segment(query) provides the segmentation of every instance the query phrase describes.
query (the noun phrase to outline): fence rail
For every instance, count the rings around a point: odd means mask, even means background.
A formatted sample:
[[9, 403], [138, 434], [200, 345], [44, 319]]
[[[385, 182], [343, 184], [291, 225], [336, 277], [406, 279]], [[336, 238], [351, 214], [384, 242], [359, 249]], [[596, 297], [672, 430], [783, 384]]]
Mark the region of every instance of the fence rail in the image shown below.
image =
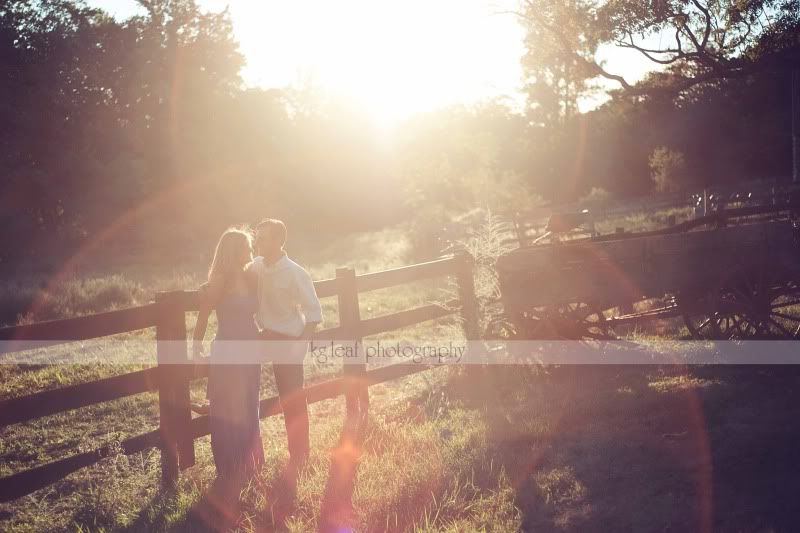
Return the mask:
[[137, 307], [87, 316], [11, 327], [0, 328], [0, 341], [5, 341], [5, 346], [0, 353], [26, 350], [31, 347], [30, 342], [34, 342], [39, 346], [85, 340], [129, 332], [152, 327], [156, 325], [156, 318], [157, 305], [153, 303]]
[[505, 245], [513, 244], [523, 247], [530, 245], [538, 237], [544, 234], [544, 228], [550, 216], [556, 213], [578, 212], [587, 207], [595, 222], [646, 212], [691, 207], [698, 207], [699, 215], [705, 216], [714, 210], [724, 209], [726, 205], [750, 207], [761, 206], [778, 206], [797, 202], [796, 196], [800, 193], [800, 189], [796, 184], [775, 179], [765, 179], [738, 183], [713, 185], [701, 190], [662, 194], [656, 196], [627, 200], [623, 204], [592, 206], [587, 204], [573, 203], [500, 213], [507, 222], [506, 236], [501, 242]]
[[[23, 351], [31, 347], [85, 340], [156, 327], [157, 366], [134, 372], [0, 401], [0, 429], [10, 425], [147, 392], [159, 392], [159, 428], [94, 450], [80, 453], [1, 478], [0, 483], [0, 502], [11, 501], [49, 485], [78, 470], [116, 453], [132, 454], [154, 447], [161, 448], [163, 482], [170, 483], [176, 480], [180, 471], [195, 463], [194, 440], [210, 433], [208, 416], [192, 417], [189, 396], [191, 381], [208, 375], [208, 364], [189, 360], [185, 313], [198, 310], [197, 291], [175, 291], [157, 294], [156, 302], [134, 308], [77, 318], [4, 328], [0, 328], [0, 341], [5, 341], [3, 352]], [[319, 298], [338, 297], [339, 326], [317, 331], [311, 339], [357, 339], [460, 313], [466, 338], [475, 338], [477, 331], [477, 307], [473, 283], [472, 260], [467, 254], [457, 254], [424, 263], [378, 272], [356, 275], [352, 268], [337, 268], [336, 278], [314, 281]], [[432, 304], [367, 319], [360, 319], [359, 293], [396, 286], [440, 276], [456, 277], [459, 297], [443, 306]], [[427, 370], [431, 366], [398, 364], [367, 370], [365, 364], [356, 369], [356, 376], [345, 376], [312, 385], [305, 389], [307, 403], [313, 403], [345, 394], [348, 412], [357, 396], [367, 400], [369, 386]], [[279, 397], [269, 397], [260, 401], [262, 418], [279, 414], [281, 410]]]
[[5, 426], [88, 406], [158, 389], [158, 367], [143, 370], [98, 380], [35, 393], [31, 395], [0, 401], [0, 426]]

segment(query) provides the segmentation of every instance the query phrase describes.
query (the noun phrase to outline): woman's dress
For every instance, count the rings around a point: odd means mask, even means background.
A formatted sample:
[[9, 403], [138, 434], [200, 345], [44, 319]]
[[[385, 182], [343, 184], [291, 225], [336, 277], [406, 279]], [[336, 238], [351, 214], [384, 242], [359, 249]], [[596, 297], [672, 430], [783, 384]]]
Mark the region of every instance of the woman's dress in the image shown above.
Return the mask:
[[[217, 333], [211, 345], [211, 365], [209, 370], [208, 391], [212, 453], [219, 476], [251, 475], [264, 461], [263, 450], [259, 426], [259, 403], [260, 365], [256, 363], [243, 363], [243, 361], [254, 361], [258, 348], [258, 331], [254, 318], [258, 303], [255, 294], [230, 294], [223, 297], [216, 308], [218, 327]], [[243, 342], [228, 342], [224, 341], [247, 341]]]

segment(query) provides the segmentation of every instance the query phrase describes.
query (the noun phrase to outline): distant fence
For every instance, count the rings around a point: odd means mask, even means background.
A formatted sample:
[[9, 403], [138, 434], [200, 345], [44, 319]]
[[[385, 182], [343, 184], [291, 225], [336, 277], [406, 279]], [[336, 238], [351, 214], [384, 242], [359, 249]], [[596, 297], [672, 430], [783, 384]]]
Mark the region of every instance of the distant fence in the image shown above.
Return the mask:
[[[194, 440], [210, 433], [208, 416], [192, 417], [190, 402], [190, 381], [208, 376], [208, 364], [192, 363], [188, 353], [185, 313], [198, 309], [198, 295], [195, 290], [158, 293], [155, 302], [144, 306], [83, 317], [12, 327], [0, 328], [0, 341], [19, 341], [22, 350], [26, 341], [39, 341], [37, 345], [85, 340], [155, 327], [157, 344], [157, 366], [139, 371], [0, 401], [0, 428], [34, 419], [146, 392], [158, 391], [159, 428], [124, 440], [116, 445], [77, 454], [0, 479], [0, 502], [11, 501], [58, 481], [71, 473], [116, 453], [131, 454], [155, 447], [161, 450], [162, 479], [166, 484], [176, 481], [180, 471], [195, 464]], [[477, 338], [478, 320], [471, 256], [458, 254], [423, 263], [379, 272], [357, 275], [352, 268], [337, 269], [335, 278], [314, 282], [319, 298], [334, 297], [338, 299], [338, 326], [316, 332], [311, 339], [358, 339], [459, 313], [467, 339]], [[455, 276], [459, 297], [445, 306], [431, 304], [368, 319], [360, 318], [359, 294], [365, 292], [443, 276]], [[393, 364], [370, 370], [364, 364], [356, 369], [360, 376], [342, 377], [309, 386], [304, 390], [309, 404], [344, 394], [349, 398], [367, 394], [368, 386], [410, 375], [432, 367], [420, 364]], [[260, 400], [261, 418], [279, 414], [281, 410], [278, 396]]]
[[596, 221], [639, 213], [678, 208], [694, 207], [705, 198], [705, 209], [699, 214], [726, 206], [745, 207], [771, 205], [784, 205], [796, 200], [794, 197], [800, 189], [797, 184], [776, 180], [756, 180], [746, 182], [713, 185], [701, 190], [664, 194], [631, 199], [622, 203], [605, 204], [594, 207], [579, 203], [560, 204], [556, 206], [539, 207], [500, 214], [507, 222], [506, 237], [502, 240], [502, 244], [515, 244], [521, 247], [529, 245], [542, 233], [549, 217], [555, 213], [578, 212], [587, 207]]

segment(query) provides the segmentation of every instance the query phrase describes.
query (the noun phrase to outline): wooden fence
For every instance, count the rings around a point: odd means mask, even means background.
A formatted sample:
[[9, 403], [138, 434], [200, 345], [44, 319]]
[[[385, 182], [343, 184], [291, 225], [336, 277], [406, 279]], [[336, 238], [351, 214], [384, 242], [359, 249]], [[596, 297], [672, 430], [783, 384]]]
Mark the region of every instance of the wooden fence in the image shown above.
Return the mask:
[[[0, 401], [0, 428], [34, 419], [146, 392], [158, 391], [159, 428], [124, 440], [119, 443], [80, 453], [0, 479], [0, 502], [10, 501], [49, 485], [75, 471], [116, 453], [133, 454], [156, 446], [161, 450], [163, 482], [171, 483], [178, 479], [179, 471], [195, 464], [194, 440], [210, 433], [208, 416], [192, 417], [189, 392], [192, 380], [208, 376], [208, 365], [192, 362], [189, 357], [185, 313], [197, 310], [197, 291], [179, 291], [158, 294], [155, 302], [144, 306], [83, 317], [0, 329], [0, 341], [7, 341], [5, 352], [25, 349], [27, 343], [34, 340], [39, 345], [78, 341], [156, 327], [157, 366], [135, 372]], [[337, 297], [339, 326], [317, 331], [311, 339], [356, 339], [459, 313], [467, 339], [475, 339], [478, 335], [477, 305], [473, 283], [473, 262], [467, 254], [457, 254], [424, 263], [378, 272], [356, 275], [352, 268], [337, 269], [335, 278], [314, 282], [319, 298]], [[455, 276], [458, 288], [458, 299], [445, 306], [432, 304], [372, 318], [360, 319], [359, 293], [445, 276]], [[342, 377], [312, 385], [305, 389], [308, 404], [346, 394], [349, 410], [354, 397], [367, 394], [368, 386], [410, 375], [431, 367], [417, 364], [393, 364], [367, 371], [366, 364], [356, 368], [359, 379]], [[261, 418], [281, 413], [279, 398], [270, 397], [260, 401]]]
[[[577, 213], [587, 208], [593, 221], [598, 222], [612, 218], [618, 218], [639, 213], [650, 213], [661, 210], [691, 207], [695, 207], [697, 198], [705, 199], [702, 204], [708, 210], [719, 209], [721, 198], [725, 206], [732, 207], [779, 206], [796, 203], [800, 189], [797, 185], [777, 180], [756, 180], [747, 182], [714, 185], [701, 190], [653, 195], [637, 199], [629, 199], [622, 203], [593, 206], [586, 204], [572, 203], [499, 213], [506, 224], [505, 236], [500, 243], [506, 245], [514, 244], [521, 248], [533, 244], [536, 238], [541, 236], [549, 218], [556, 213]], [[710, 215], [703, 208], [696, 216]]]

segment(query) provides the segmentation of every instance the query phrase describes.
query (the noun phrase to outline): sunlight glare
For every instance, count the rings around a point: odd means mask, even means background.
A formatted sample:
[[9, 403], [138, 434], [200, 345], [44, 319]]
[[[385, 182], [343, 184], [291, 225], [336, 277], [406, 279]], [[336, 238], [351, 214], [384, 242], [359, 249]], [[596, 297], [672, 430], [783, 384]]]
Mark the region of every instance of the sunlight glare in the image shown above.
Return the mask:
[[[499, 10], [497, 2], [444, 0], [436, 2], [411, 1], [399, 2], [346, 0], [338, 3], [305, 1], [287, 5], [260, 4], [259, 8], [243, 3], [231, 5], [248, 65], [245, 71], [245, 80], [253, 85], [274, 86], [282, 72], [284, 83], [306, 77], [328, 92], [342, 95], [362, 106], [379, 126], [391, 126], [411, 114], [455, 103], [467, 103], [494, 96], [515, 94], [519, 84], [519, 47], [521, 30], [513, 16], [496, 14]], [[265, 28], [263, 23], [277, 20], [283, 28]]]

